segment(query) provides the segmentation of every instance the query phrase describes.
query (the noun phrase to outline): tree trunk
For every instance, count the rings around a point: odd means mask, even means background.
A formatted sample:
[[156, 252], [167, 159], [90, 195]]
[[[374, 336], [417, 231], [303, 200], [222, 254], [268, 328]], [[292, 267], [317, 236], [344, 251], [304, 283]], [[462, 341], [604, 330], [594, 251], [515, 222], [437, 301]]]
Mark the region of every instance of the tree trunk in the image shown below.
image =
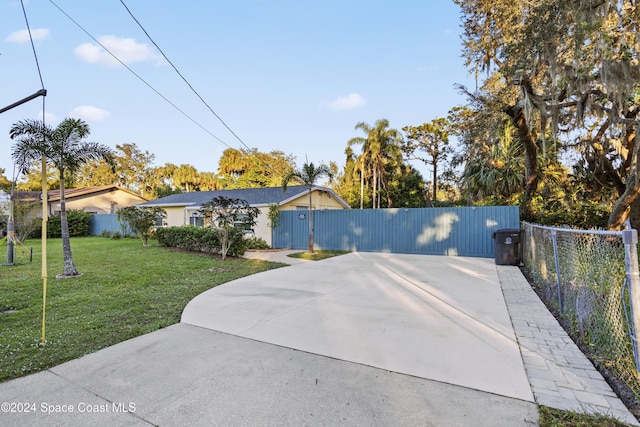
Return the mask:
[[60, 207], [61, 229], [61, 233], [63, 252], [63, 277], [71, 277], [80, 275], [75, 266], [73, 261], [70, 240], [66, 209], [65, 195], [64, 174], [62, 170], [60, 172]]
[[423, 193], [425, 201], [425, 204], [427, 208], [432, 208], [433, 206], [430, 195], [430, 192], [428, 188], [425, 188], [424, 192]]
[[387, 203], [387, 208], [394, 208], [394, 200], [388, 188], [386, 180], [382, 179], [381, 182], [381, 189], [385, 192]]
[[230, 239], [229, 235], [230, 233], [229, 229], [225, 226], [224, 226], [220, 228], [220, 232], [221, 254], [221, 260], [225, 261], [230, 245], [229, 241]]
[[377, 196], [376, 192], [377, 188], [377, 169], [375, 165], [374, 165], [373, 169], [372, 196], [372, 208], [376, 210], [376, 202]]
[[313, 217], [312, 194], [312, 189], [313, 188], [309, 187], [309, 245], [308, 252], [310, 253], [314, 253], [314, 238], [313, 221]]
[[533, 196], [537, 193], [539, 178], [539, 173], [537, 159], [537, 147], [530, 129], [526, 121], [525, 115], [522, 107], [516, 105], [506, 108], [504, 110], [511, 118], [518, 131], [518, 136], [525, 149], [525, 158], [526, 180], [522, 205], [522, 217], [527, 220], [531, 220], [531, 204]]
[[[624, 222], [631, 216], [635, 223], [639, 215], [638, 212], [633, 212], [630, 216], [630, 208], [638, 208], [638, 198], [640, 189], [638, 171], [638, 161], [640, 146], [637, 139], [640, 138], [640, 133], [637, 128], [634, 137], [636, 142], [632, 148], [628, 173], [627, 172], [626, 188], [623, 194], [617, 200], [612, 210], [608, 223], [609, 230], [619, 230], [623, 228]], [[632, 223], [632, 227], [637, 229], [640, 224]]]
[[364, 188], [364, 162], [362, 159], [361, 164], [361, 168], [360, 187], [360, 209], [363, 209]]
[[640, 226], [640, 197], [636, 197], [634, 201], [631, 203], [629, 211], [629, 216], [628, 218], [630, 222], [631, 227], [638, 230]]
[[[611, 123], [611, 119], [607, 119], [600, 128], [595, 137], [591, 140], [590, 145], [602, 166], [604, 173], [611, 181], [616, 188], [619, 197], [625, 192], [625, 185], [620, 176], [612, 164], [609, 158], [607, 158], [606, 153], [601, 142], [605, 137], [605, 133], [609, 128]], [[628, 168], [631, 157], [630, 155], [625, 161], [625, 167]], [[629, 147], [629, 152], [632, 152], [631, 144], [627, 140], [627, 147]]]
[[437, 201], [437, 162], [435, 158], [434, 158], [432, 164], [433, 162], [433, 202]]

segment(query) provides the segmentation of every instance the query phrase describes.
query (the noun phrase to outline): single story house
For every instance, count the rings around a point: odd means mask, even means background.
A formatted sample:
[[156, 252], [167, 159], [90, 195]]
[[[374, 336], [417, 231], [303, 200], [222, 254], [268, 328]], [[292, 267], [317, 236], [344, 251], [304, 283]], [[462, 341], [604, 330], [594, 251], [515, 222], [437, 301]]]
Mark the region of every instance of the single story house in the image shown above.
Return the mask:
[[[72, 210], [78, 210], [95, 214], [111, 214], [116, 213], [119, 208], [136, 205], [149, 200], [130, 190], [114, 185], [105, 185], [103, 186], [97, 186], [65, 189], [65, 201], [67, 211]], [[16, 191], [14, 199], [18, 202], [41, 204], [42, 198], [42, 192], [38, 191]], [[48, 213], [49, 217], [60, 213], [60, 190], [51, 190], [47, 191]], [[0, 213], [4, 209], [4, 205], [8, 205], [9, 196], [5, 193], [4, 196], [0, 193]], [[42, 212], [39, 207], [34, 207], [34, 210], [40, 209], [38, 212]]]
[[[132, 191], [116, 185], [99, 186], [65, 189], [65, 201], [67, 211], [72, 210], [80, 210], [88, 213], [99, 214], [112, 214], [117, 213], [117, 210], [123, 207], [133, 206], [149, 200]], [[48, 195], [49, 216], [60, 213], [60, 190], [49, 190]]]
[[[278, 204], [280, 210], [309, 209], [309, 189], [305, 186], [289, 186], [285, 192], [282, 187], [253, 188], [194, 192], [175, 194], [138, 205], [144, 207], [158, 206], [162, 208], [167, 212], [166, 226], [177, 226], [190, 225], [203, 226], [202, 215], [198, 212], [202, 205], [217, 197], [224, 197], [245, 200], [251, 206], [260, 209], [256, 224], [253, 230], [255, 236], [264, 239], [270, 246], [272, 242], [272, 235], [268, 222], [269, 205]], [[326, 187], [314, 186], [312, 190], [312, 210], [333, 209], [349, 209], [349, 205], [332, 190]]]

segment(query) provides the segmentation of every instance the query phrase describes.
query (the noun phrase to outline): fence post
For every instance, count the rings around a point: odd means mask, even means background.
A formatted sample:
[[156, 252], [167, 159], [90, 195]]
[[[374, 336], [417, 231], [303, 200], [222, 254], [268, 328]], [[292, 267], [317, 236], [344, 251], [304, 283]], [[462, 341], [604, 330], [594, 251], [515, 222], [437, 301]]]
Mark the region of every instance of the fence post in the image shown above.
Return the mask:
[[640, 278], [637, 249], [638, 237], [636, 229], [627, 229], [622, 231], [623, 242], [625, 246], [625, 260], [626, 274], [629, 287], [630, 301], [633, 328], [631, 338], [632, 340], [636, 369], [640, 374], [640, 359], [638, 353], [638, 348], [636, 338], [638, 331], [640, 331]]
[[561, 281], [560, 267], [559, 260], [559, 256], [557, 242], [557, 234], [555, 229], [551, 229], [551, 233], [554, 252], [554, 257], [556, 270], [557, 286], [557, 291], [559, 307], [559, 311], [560, 315], [563, 315], [563, 301]]

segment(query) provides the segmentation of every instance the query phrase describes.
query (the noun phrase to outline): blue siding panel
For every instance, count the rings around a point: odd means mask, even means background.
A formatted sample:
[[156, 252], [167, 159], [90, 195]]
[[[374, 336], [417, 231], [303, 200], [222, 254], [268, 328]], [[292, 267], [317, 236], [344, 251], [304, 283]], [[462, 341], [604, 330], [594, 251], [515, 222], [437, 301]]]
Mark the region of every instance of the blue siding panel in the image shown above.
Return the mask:
[[91, 216], [89, 226], [89, 235], [95, 236], [100, 235], [104, 231], [121, 231], [121, 227], [120, 223], [117, 219], [117, 214], [95, 214]]
[[[490, 207], [481, 207], [403, 209], [331, 210], [314, 211], [314, 237], [316, 249], [407, 253], [490, 257], [494, 257], [494, 242], [492, 236], [494, 230], [506, 228], [519, 228], [519, 210], [517, 206], [501, 207]], [[308, 249], [308, 211], [304, 210], [281, 211], [281, 225], [274, 230], [273, 246], [300, 249]]]

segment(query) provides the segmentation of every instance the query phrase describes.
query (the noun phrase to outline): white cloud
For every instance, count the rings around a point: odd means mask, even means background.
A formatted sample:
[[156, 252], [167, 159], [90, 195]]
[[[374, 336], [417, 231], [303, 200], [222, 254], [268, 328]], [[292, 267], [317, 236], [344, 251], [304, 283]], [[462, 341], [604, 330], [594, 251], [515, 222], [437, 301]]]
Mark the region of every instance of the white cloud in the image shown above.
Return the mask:
[[[30, 41], [29, 33], [27, 29], [16, 31], [5, 38], [5, 41], [15, 43], [24, 43]], [[31, 35], [34, 41], [44, 40], [50, 36], [50, 31], [47, 29], [31, 29]]]
[[339, 97], [333, 101], [326, 105], [330, 110], [338, 111], [351, 110], [360, 107], [364, 106], [366, 102], [365, 98], [359, 94], [355, 93], [351, 93], [347, 95]]
[[[44, 117], [44, 119], [45, 123], [53, 127], [57, 126], [59, 124], [59, 120], [57, 116], [54, 114], [49, 112], [45, 112]], [[44, 112], [40, 111], [37, 117], [34, 118], [37, 120], [43, 120], [43, 113]]]
[[105, 110], [92, 106], [80, 106], [73, 109], [68, 115], [68, 117], [75, 118], [79, 118], [86, 121], [100, 121], [105, 119], [110, 116], [110, 113]]
[[[147, 44], [143, 43], [138, 43], [134, 38], [123, 38], [110, 35], [98, 37], [99, 42], [122, 62], [127, 65], [135, 62], [150, 61], [148, 60], [160, 62], [162, 58], [156, 51]], [[119, 63], [115, 58], [99, 45], [94, 43], [85, 43], [74, 49], [74, 53], [84, 61], [88, 63], [100, 63], [108, 65], [118, 65]]]

